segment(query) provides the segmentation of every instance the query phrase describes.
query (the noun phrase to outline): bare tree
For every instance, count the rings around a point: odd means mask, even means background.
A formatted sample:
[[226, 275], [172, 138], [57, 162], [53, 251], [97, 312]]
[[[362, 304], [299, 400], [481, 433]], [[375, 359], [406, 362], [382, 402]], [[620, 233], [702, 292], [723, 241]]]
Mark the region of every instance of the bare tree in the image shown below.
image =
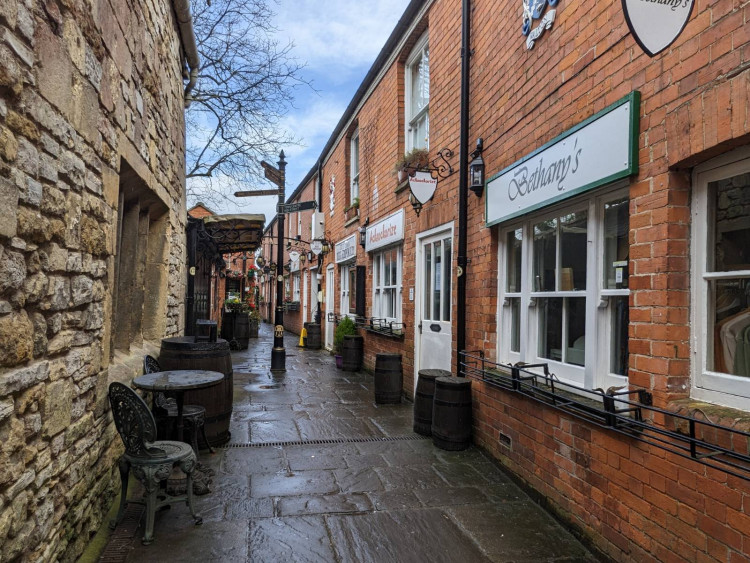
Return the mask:
[[189, 199], [215, 204], [237, 188], [245, 189], [260, 177], [259, 159], [278, 153], [279, 146], [298, 142], [280, 127], [282, 119], [292, 105], [295, 88], [308, 84], [301, 78], [302, 65], [291, 55], [293, 44], [280, 45], [274, 34], [276, 30], [272, 24], [273, 13], [267, 0], [191, 0], [196, 38], [201, 61], [200, 77], [192, 94], [193, 101], [186, 113], [187, 129], [187, 170]]

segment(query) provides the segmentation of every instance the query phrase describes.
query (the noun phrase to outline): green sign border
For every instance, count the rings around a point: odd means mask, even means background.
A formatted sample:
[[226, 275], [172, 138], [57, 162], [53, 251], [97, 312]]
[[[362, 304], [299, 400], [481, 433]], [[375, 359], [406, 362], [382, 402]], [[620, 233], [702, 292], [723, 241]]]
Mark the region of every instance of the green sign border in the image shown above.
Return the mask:
[[500, 171], [485, 181], [485, 218], [488, 218], [488, 199], [487, 195], [489, 183], [583, 128], [626, 103], [631, 103], [630, 120], [629, 124], [630, 146], [628, 153], [628, 164], [623, 170], [542, 202], [492, 221], [486, 221], [486, 227], [500, 224], [542, 208], [612, 182], [638, 173], [638, 148], [640, 113], [640, 100], [641, 96], [639, 91], [634, 91], [553, 139], [526, 156]]

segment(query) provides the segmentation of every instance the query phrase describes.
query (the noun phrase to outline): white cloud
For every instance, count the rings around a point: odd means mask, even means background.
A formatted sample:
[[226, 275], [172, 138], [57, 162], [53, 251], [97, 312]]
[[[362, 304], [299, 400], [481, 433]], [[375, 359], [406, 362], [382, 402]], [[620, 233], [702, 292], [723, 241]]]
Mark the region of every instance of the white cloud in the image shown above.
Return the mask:
[[328, 73], [370, 66], [382, 48], [389, 35], [408, 4], [408, 0], [377, 0], [365, 3], [348, 0], [327, 0], [324, 5], [318, 0], [292, 0], [280, 2], [275, 24], [281, 29], [279, 35], [294, 42], [296, 55], [307, 61], [309, 69], [316, 71], [327, 69]]

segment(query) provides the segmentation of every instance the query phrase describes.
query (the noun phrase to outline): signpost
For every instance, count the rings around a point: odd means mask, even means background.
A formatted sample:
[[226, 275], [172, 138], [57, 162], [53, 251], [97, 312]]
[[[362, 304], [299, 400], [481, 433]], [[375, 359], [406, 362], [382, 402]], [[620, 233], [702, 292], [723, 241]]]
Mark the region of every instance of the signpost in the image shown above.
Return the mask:
[[277, 212], [287, 214], [302, 211], [315, 209], [317, 207], [317, 203], [314, 201], [306, 201], [304, 202], [299, 202], [289, 203], [285, 204], [281, 203], [277, 205]]
[[[283, 275], [277, 271], [276, 284], [276, 296], [274, 342], [271, 359], [271, 372], [285, 372], [285, 351], [283, 339], [284, 332], [283, 321]], [[285, 169], [286, 165], [285, 156], [282, 149], [279, 156], [278, 169], [262, 160], [261, 164], [267, 179], [278, 186], [278, 193], [279, 201], [277, 209], [284, 209], [285, 189]], [[284, 212], [279, 210], [277, 218], [277, 262], [279, 269], [284, 259], [283, 235], [284, 231]]]
[[242, 197], [265, 196], [273, 196], [278, 195], [278, 189], [267, 189], [265, 190], [239, 191], [234, 193], [235, 197]]

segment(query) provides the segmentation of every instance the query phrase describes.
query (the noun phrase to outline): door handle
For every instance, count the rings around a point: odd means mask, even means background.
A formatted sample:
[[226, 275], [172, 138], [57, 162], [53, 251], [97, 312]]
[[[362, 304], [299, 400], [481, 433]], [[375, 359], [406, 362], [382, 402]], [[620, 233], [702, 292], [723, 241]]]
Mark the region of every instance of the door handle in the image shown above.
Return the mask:
[[421, 321], [418, 325], [418, 328], [421, 335], [422, 333], [422, 323]]

